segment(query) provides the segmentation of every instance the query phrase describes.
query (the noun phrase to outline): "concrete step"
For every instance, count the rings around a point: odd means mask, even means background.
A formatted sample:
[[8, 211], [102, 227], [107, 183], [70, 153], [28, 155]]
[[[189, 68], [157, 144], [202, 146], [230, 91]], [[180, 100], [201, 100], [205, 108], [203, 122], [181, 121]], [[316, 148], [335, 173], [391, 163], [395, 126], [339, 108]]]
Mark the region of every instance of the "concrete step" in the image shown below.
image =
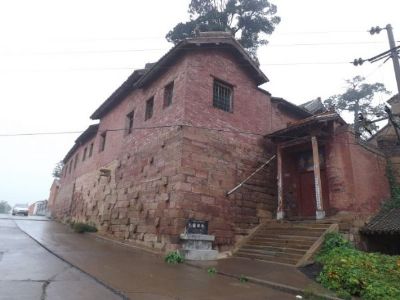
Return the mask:
[[235, 256], [272, 262], [276, 262], [295, 265], [301, 260], [310, 248], [327, 229], [331, 226], [330, 222], [323, 223], [311, 221], [305, 222], [296, 222], [270, 223], [266, 224], [259, 228], [253, 235], [235, 254]]
[[265, 246], [263, 245], [253, 245], [247, 244], [241, 248], [241, 250], [248, 251], [248, 250], [253, 251], [251, 250], [258, 251], [263, 251], [281, 253], [285, 253], [299, 255], [303, 256], [308, 249], [303, 249], [284, 247]]
[[285, 248], [292, 248], [304, 250], [308, 249], [312, 246], [313, 242], [304, 243], [284, 240], [251, 240], [246, 243], [246, 245], [257, 246], [267, 246]]
[[280, 224], [278, 223], [273, 223], [265, 225], [265, 228], [297, 228], [316, 229], [325, 229], [325, 230], [332, 224], [328, 224], [310, 223], [297, 223], [299, 224], [285, 223]]
[[278, 257], [271, 255], [261, 255], [253, 253], [243, 252], [239, 252], [235, 255], [238, 257], [250, 259], [254, 259], [268, 262], [277, 263], [281, 263], [291, 265], [296, 265], [296, 264], [298, 260], [296, 259], [292, 259], [285, 257]]
[[292, 227], [263, 227], [258, 230], [263, 231], [291, 231], [295, 232], [299, 231], [300, 232], [304, 231], [313, 232], [322, 232], [326, 230], [326, 228], [304, 227], [306, 226], [300, 227], [302, 226], [294, 226]]
[[301, 230], [288, 230], [281, 229], [277, 230], [258, 230], [256, 234], [258, 236], [263, 236], [280, 235], [284, 235], [289, 236], [287, 235], [293, 236], [312, 237], [318, 237], [326, 230], [321, 231]]
[[294, 236], [288, 235], [290, 236], [284, 235], [257, 235], [251, 238], [251, 240], [256, 240], [262, 242], [272, 241], [283, 242], [294, 242], [300, 244], [311, 244], [317, 239], [316, 237], [298, 236]]
[[299, 260], [303, 255], [298, 253], [297, 254], [284, 252], [274, 251], [263, 250], [257, 249], [245, 249], [241, 248], [237, 253], [245, 253], [250, 254], [263, 255], [279, 257], [284, 257], [290, 259], [295, 259]]

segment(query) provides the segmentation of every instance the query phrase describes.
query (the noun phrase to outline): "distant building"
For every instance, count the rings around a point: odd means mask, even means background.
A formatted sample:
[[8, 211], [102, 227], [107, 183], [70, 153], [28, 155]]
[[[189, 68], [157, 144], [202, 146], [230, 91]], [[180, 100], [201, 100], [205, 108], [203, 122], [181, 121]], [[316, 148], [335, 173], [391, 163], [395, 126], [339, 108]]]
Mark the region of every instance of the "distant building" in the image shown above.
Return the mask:
[[46, 200], [42, 200], [34, 203], [29, 206], [28, 214], [32, 216], [46, 216], [47, 214], [47, 205], [48, 201]]

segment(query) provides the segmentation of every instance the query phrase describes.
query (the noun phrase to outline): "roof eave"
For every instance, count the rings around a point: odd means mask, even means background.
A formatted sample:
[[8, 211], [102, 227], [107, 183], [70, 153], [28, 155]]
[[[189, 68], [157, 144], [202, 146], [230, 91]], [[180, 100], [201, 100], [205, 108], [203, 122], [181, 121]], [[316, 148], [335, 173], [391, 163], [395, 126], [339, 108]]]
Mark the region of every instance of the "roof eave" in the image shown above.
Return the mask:
[[198, 46], [200, 47], [204, 45], [214, 44], [218, 45], [225, 44], [230, 46], [238, 52], [248, 64], [252, 71], [256, 73], [256, 77], [252, 72], [252, 74], [258, 86], [269, 81], [268, 77], [263, 73], [257, 65], [251, 58], [241, 45], [233, 38], [202, 38], [198, 39], [196, 38], [183, 40], [179, 42], [176, 46], [171, 49], [156, 63], [149, 70], [143, 77], [139, 79], [136, 86], [140, 88], [144, 86], [156, 76], [158, 75], [158, 71], [166, 65], [170, 59], [172, 59], [180, 53], [178, 52], [185, 50], [184, 47], [191, 46]]

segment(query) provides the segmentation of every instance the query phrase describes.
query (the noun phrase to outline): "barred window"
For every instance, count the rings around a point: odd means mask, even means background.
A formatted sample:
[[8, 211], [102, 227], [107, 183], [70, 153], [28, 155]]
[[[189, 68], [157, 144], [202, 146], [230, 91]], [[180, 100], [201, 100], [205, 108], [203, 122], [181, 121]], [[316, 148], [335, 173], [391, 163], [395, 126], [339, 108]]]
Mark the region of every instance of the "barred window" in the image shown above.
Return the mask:
[[172, 103], [173, 96], [174, 82], [172, 82], [165, 86], [164, 91], [164, 108], [165, 108], [171, 105]]
[[154, 99], [154, 97], [151, 97], [150, 99], [146, 101], [145, 119], [145, 121], [149, 119], [153, 116]]
[[230, 112], [232, 111], [232, 93], [233, 91], [232, 86], [230, 86], [226, 84], [216, 80], [214, 80], [213, 91], [213, 106], [219, 109], [221, 109], [225, 111]]

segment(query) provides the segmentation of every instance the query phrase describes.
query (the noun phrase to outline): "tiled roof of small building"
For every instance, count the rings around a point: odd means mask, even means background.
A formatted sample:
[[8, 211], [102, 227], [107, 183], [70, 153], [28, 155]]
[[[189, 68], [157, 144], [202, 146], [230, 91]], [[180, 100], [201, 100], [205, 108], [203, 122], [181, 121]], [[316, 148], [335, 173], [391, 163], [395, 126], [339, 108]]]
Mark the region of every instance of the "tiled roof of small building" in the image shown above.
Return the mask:
[[400, 234], [400, 208], [395, 208], [387, 212], [382, 212], [378, 214], [369, 222], [361, 229], [361, 232], [365, 234]]
[[345, 123], [341, 117], [335, 112], [328, 112], [330, 111], [319, 114], [310, 116], [310, 117], [291, 123], [285, 128], [281, 129], [265, 136], [271, 138], [276, 137], [283, 136], [295, 130], [320, 123], [330, 121], [337, 120], [342, 123], [345, 124]]
[[300, 106], [298, 106], [280, 97], [271, 97], [271, 101], [277, 103], [283, 108], [288, 110], [302, 117], [302, 118], [306, 118], [312, 115], [312, 113]]
[[321, 98], [318, 98], [307, 102], [300, 105], [298, 106], [308, 111], [313, 114], [316, 114], [326, 112], [327, 110], [323, 103], [322, 104]]

